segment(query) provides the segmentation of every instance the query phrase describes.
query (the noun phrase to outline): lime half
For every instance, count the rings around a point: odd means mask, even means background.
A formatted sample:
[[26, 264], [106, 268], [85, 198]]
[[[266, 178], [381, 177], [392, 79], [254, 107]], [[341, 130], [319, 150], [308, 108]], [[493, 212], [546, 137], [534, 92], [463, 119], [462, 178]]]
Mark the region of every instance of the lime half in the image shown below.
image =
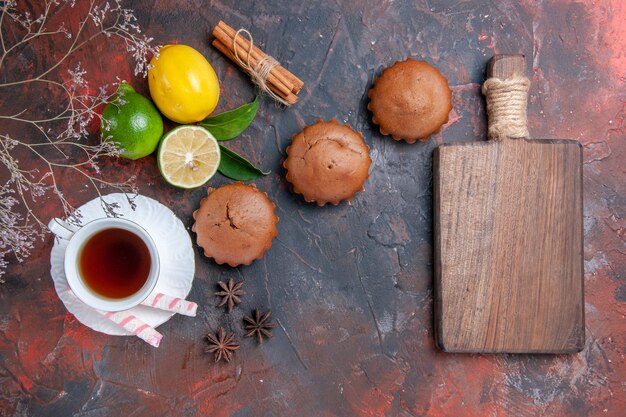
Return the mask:
[[161, 141], [158, 152], [158, 164], [161, 175], [169, 183], [175, 186], [187, 189], [201, 186], [214, 176], [218, 168], [221, 156], [218, 143], [211, 133], [199, 126], [186, 125], [175, 128], [166, 134]]

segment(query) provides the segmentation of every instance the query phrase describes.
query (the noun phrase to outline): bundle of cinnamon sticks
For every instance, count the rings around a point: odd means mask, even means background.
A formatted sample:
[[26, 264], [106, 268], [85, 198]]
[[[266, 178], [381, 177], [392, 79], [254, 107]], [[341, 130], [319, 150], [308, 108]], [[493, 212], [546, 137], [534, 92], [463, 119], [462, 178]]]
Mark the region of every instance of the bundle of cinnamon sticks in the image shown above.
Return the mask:
[[[258, 70], [259, 64], [267, 61], [267, 55], [260, 49], [252, 44], [250, 40], [222, 21], [220, 21], [217, 26], [213, 29], [212, 33], [215, 38], [212, 43], [213, 46], [242, 68], [246, 72], [250, 73]], [[288, 105], [294, 104], [298, 99], [297, 95], [304, 85], [302, 81], [279, 64], [272, 67], [264, 81], [264, 85], [280, 98]]]

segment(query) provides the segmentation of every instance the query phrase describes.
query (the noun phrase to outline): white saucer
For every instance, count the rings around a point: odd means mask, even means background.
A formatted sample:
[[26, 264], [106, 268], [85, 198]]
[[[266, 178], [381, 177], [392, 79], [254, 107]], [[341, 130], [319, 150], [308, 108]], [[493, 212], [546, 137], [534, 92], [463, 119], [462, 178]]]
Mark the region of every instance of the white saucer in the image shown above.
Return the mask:
[[[120, 206], [116, 211], [123, 218], [136, 222], [148, 231], [157, 246], [160, 260], [160, 277], [154, 291], [185, 299], [191, 289], [195, 270], [195, 260], [191, 239], [183, 224], [169, 208], [150, 198], [139, 195], [133, 199], [136, 206], [133, 211], [123, 193], [115, 193], [102, 197], [109, 203], [116, 203]], [[64, 273], [64, 256], [68, 241], [56, 238], [51, 253], [51, 275], [58, 295], [66, 307], [80, 322], [97, 331], [111, 335], [132, 335], [121, 327], [101, 315], [78, 299], [70, 290]], [[138, 318], [153, 327], [157, 327], [171, 318], [174, 313], [143, 306], [138, 306], [129, 310]], [[82, 216], [81, 221], [83, 225], [98, 218], [107, 217], [102, 207], [100, 199], [96, 198], [77, 209]]]

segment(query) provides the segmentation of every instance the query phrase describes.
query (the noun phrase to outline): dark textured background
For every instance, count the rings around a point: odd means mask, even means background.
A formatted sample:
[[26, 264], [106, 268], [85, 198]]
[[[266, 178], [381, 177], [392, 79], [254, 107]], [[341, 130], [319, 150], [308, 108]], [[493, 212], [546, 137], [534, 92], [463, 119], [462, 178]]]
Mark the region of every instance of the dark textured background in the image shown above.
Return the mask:
[[[335, 2], [249, 1], [145, 1], [132, 2], [142, 27], [161, 44], [180, 42], [197, 48], [213, 63], [222, 84], [219, 110], [230, 109], [251, 100], [255, 93], [246, 76], [208, 45], [210, 29], [222, 18], [234, 27], [248, 27], [260, 45], [306, 82], [297, 106], [282, 110], [263, 97], [258, 117], [244, 135], [229, 145], [273, 174], [255, 182], [277, 205], [279, 236], [263, 259], [246, 268], [218, 267], [196, 248], [197, 275], [189, 299], [200, 303], [198, 318], [176, 317], [158, 329], [166, 336], [157, 350], [132, 337], [113, 337], [93, 332], [75, 320], [58, 300], [49, 275], [50, 236], [23, 264], [12, 263], [0, 292], [0, 415], [85, 416], [362, 416], [625, 416], [626, 284], [625, 232], [626, 72], [626, 6], [621, 0], [573, 1], [339, 1]], [[479, 90], [487, 60], [493, 53], [524, 52], [532, 80], [529, 120], [532, 137], [578, 139], [584, 144], [585, 229], [586, 347], [580, 354], [559, 356], [443, 354], [435, 349], [433, 338], [432, 279], [432, 149], [440, 143], [485, 139], [485, 110]], [[280, 166], [292, 134], [319, 117], [339, 119], [362, 131], [373, 158], [371, 177], [351, 204], [319, 208], [291, 193]], [[454, 110], [444, 130], [425, 143], [409, 145], [379, 136], [366, 111], [366, 91], [382, 68], [408, 56], [429, 61], [447, 76], [453, 91]], [[170, 187], [161, 180], [153, 156], [137, 161], [104, 161], [104, 176], [117, 180], [136, 173], [140, 192], [169, 205], [188, 227], [206, 187], [184, 192]], [[274, 338], [259, 348], [247, 338], [231, 363], [214, 365], [205, 350], [204, 334], [222, 325], [241, 336], [241, 316], [255, 307], [271, 308], [279, 325]], [[93, 83], [111, 83], [117, 75], [145, 93], [146, 81], [132, 76], [133, 64], [121, 45], [102, 41], [78, 54]], [[214, 283], [230, 277], [246, 280], [244, 303], [229, 316], [215, 306]], [[67, 178], [64, 193], [78, 206], [95, 196], [76, 179]], [[40, 207], [45, 219], [62, 213], [52, 198]], [[54, 49], [25, 55], [37, 65], [54, 55]], [[218, 175], [209, 185], [216, 186], [230, 182]]]

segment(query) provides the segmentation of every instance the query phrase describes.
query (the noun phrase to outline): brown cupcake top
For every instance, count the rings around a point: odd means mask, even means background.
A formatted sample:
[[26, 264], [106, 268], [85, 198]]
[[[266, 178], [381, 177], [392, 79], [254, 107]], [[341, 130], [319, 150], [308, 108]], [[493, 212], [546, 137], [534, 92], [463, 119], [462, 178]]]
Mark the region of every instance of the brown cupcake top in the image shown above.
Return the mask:
[[396, 140], [404, 140], [409, 143], [414, 143], [417, 139], [426, 140], [431, 134], [439, 132], [442, 125], [448, 122], [448, 115], [452, 108], [451, 93], [447, 80], [437, 69], [425, 62], [409, 58], [383, 70], [382, 74], [376, 80], [373, 87], [368, 94], [370, 101], [367, 108], [373, 113], [373, 122], [379, 125], [380, 132], [384, 135], [390, 135]]
[[353, 130], [350, 126], [340, 124], [335, 118], [326, 123], [320, 119], [312, 126], [307, 126], [299, 133], [293, 135], [292, 143], [287, 149], [287, 158], [283, 165], [287, 172], [286, 178], [293, 186], [294, 193], [302, 194], [306, 202], [316, 202], [320, 207], [329, 202], [336, 205], [343, 200], [351, 200], [355, 193], [364, 189], [363, 185], [368, 176], [368, 171], [371, 161], [369, 154], [369, 148], [364, 142], [360, 133]]
[[195, 220], [192, 230], [197, 234], [197, 244], [203, 248], [206, 256], [214, 258], [216, 263], [234, 266], [251, 264], [255, 259], [259, 259], [270, 247], [273, 239], [278, 233], [276, 226], [278, 219], [274, 212], [275, 206], [269, 199], [266, 194], [257, 189], [254, 185], [245, 185], [241, 183], [234, 183], [215, 189], [209, 189], [209, 195], [201, 200], [199, 209], [192, 214]]

